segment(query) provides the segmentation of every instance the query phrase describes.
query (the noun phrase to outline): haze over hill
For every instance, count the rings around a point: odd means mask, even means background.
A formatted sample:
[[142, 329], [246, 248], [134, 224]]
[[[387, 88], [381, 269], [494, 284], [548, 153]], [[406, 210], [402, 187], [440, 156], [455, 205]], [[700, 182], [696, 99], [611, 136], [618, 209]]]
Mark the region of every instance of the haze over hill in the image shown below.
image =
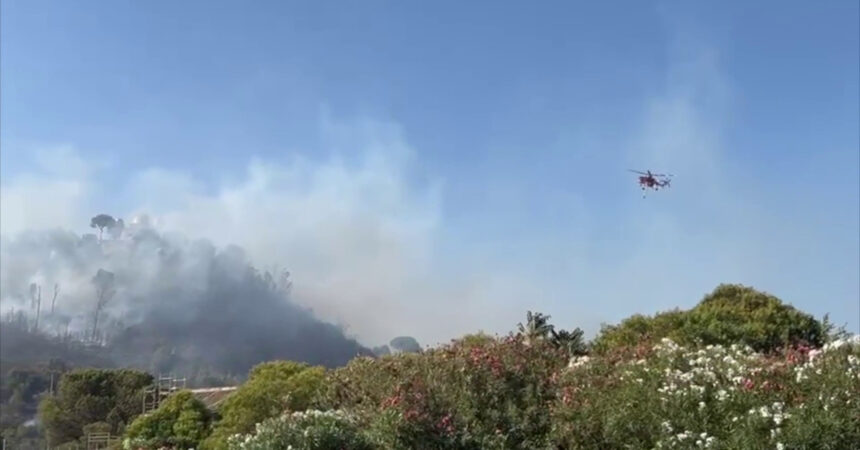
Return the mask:
[[[219, 249], [206, 240], [193, 240], [177, 234], [161, 234], [149, 227], [146, 220], [136, 220], [124, 231], [106, 232], [103, 241], [93, 234], [81, 236], [62, 230], [24, 233], [5, 242], [2, 249], [3, 263], [0, 293], [6, 318], [16, 310], [26, 314], [28, 328], [49, 335], [60, 335], [108, 346], [109, 356], [118, 364], [139, 367], [156, 372], [189, 372], [193, 367], [219, 373], [243, 374], [257, 362], [275, 359], [293, 359], [332, 367], [342, 364], [358, 354], [368, 354], [367, 350], [344, 335], [342, 330], [315, 317], [310, 311], [295, 304], [289, 297], [291, 281], [286, 270], [257, 271], [248, 261], [243, 250], [235, 246]], [[4, 345], [8, 358], [11, 347]], [[33, 347], [19, 351], [37, 351]]]

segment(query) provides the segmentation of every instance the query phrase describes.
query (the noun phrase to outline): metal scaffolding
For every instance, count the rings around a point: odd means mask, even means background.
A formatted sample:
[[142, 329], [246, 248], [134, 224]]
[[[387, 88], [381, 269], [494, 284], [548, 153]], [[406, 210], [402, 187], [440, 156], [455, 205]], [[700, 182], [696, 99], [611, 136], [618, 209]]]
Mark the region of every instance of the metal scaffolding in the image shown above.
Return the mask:
[[87, 450], [107, 450], [120, 441], [119, 436], [113, 436], [108, 432], [95, 432], [87, 434]]
[[143, 414], [153, 411], [158, 408], [163, 401], [172, 394], [178, 391], [185, 389], [186, 382], [186, 378], [176, 378], [172, 376], [160, 376], [154, 385], [147, 388], [144, 391], [142, 410]]

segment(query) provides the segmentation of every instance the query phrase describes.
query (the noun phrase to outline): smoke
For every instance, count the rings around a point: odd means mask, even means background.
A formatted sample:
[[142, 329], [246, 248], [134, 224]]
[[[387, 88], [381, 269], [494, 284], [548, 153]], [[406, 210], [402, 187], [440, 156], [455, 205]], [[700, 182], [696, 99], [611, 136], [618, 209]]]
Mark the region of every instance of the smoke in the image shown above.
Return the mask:
[[[285, 271], [259, 273], [249, 263], [244, 251], [234, 246], [219, 249], [206, 240], [192, 240], [139, 226], [121, 238], [99, 241], [92, 234], [81, 237], [65, 231], [34, 231], [21, 234], [3, 244], [4, 265], [2, 287], [3, 308], [28, 311], [31, 318], [36, 315], [31, 300], [23, 295], [32, 283], [41, 286], [42, 299], [40, 327], [42, 332], [77, 335], [80, 339], [108, 343], [115, 361], [160, 372], [179, 370], [185, 372], [201, 369], [241, 374], [260, 361], [284, 358], [331, 366], [342, 364], [365, 350], [336, 327], [320, 321], [309, 312], [289, 300], [290, 279]], [[48, 306], [54, 285], [59, 287], [57, 303], [53, 314]]]
[[[333, 157], [317, 162], [296, 155], [277, 162], [252, 159], [242, 180], [220, 181], [213, 187], [184, 173], [155, 168], [140, 171], [116, 185], [109, 184], [111, 165], [89, 165], [92, 157], [65, 147], [39, 152], [34, 171], [4, 181], [2, 191], [2, 230], [0, 250], [3, 312], [26, 310], [33, 317], [28, 287], [34, 282], [42, 289], [43, 305], [48, 305], [55, 284], [60, 289], [54, 314], [41, 313], [41, 330], [109, 340], [119, 360], [160, 370], [188, 360], [238, 373], [258, 361], [279, 357], [333, 365], [342, 363], [365, 349], [345, 336], [355, 336], [368, 344], [384, 343], [398, 335], [449, 337], [451, 332], [431, 323], [416, 326], [428, 311], [444, 318], [451, 310], [439, 310], [433, 299], [466, 299], [450, 288], [457, 284], [435, 280], [431, 250], [439, 212], [439, 184], [431, 181], [417, 185], [410, 183], [412, 154], [396, 127], [368, 122], [347, 127], [325, 121], [323, 126]], [[100, 244], [97, 229], [87, 229], [91, 217], [106, 212], [129, 224], [119, 240], [106, 229]], [[100, 269], [115, 274], [116, 291], [96, 316], [98, 295], [92, 279]], [[134, 207], [107, 209], [99, 200], [104, 191]], [[276, 290], [279, 275], [290, 270], [290, 294]], [[339, 156], [338, 148], [354, 149], [357, 156]], [[469, 317], [462, 317], [458, 326], [465, 328]]]

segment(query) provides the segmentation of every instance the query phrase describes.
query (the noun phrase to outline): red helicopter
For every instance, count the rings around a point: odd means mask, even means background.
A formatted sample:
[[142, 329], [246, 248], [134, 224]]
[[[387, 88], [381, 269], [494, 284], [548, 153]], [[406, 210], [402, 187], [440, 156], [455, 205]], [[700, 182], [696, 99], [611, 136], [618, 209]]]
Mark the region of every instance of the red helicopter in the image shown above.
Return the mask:
[[645, 172], [630, 170], [630, 171], [641, 175], [638, 178], [642, 190], [645, 191], [647, 187], [656, 191], [662, 188], [666, 187], [666, 188], [670, 187], [671, 177], [674, 175], [668, 174], [652, 174], [649, 170]]

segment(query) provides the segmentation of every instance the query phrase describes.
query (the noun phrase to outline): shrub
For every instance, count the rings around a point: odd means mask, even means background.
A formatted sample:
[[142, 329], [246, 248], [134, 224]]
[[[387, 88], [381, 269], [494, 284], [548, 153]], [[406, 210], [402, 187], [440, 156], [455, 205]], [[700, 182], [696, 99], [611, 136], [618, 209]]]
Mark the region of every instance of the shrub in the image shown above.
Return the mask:
[[107, 422], [110, 426], [110, 431], [115, 434], [122, 432], [122, 428], [141, 412], [142, 389], [153, 382], [152, 376], [143, 372], [125, 369], [119, 370], [85, 369], [69, 372], [60, 379], [58, 395], [45, 398], [40, 405], [39, 414], [50, 442], [58, 444], [79, 440], [84, 434], [84, 426], [98, 422]]
[[554, 374], [563, 368], [567, 361], [566, 350], [541, 339], [526, 346], [522, 335], [498, 339], [481, 336], [471, 338], [420, 354], [395, 355], [379, 359], [360, 358], [333, 373], [326, 399], [329, 403], [356, 413], [360, 424], [371, 435], [371, 441], [381, 448], [452, 448], [463, 449], [544, 448], [550, 427], [550, 414], [546, 407], [554, 398]]
[[695, 307], [687, 311], [676, 310], [660, 313], [652, 317], [635, 315], [614, 326], [604, 326], [592, 345], [594, 350], [603, 353], [619, 348], [631, 346], [644, 342], [656, 342], [665, 336], [684, 345], [730, 345], [734, 343], [748, 345], [757, 351], [772, 352], [787, 346], [805, 344], [817, 347], [826, 342], [827, 326], [811, 316], [783, 303], [777, 297], [740, 285], [723, 284], [719, 286]]
[[125, 449], [158, 449], [162, 448], [185, 449], [195, 449], [199, 444], [211, 431], [212, 415], [208, 408], [189, 391], [181, 391], [172, 395], [154, 411], [139, 417], [128, 427], [123, 444]]
[[339, 450], [344, 449], [361, 450], [374, 448], [360, 431], [352, 417], [340, 411], [328, 411], [324, 412], [312, 410], [313, 411], [287, 413], [275, 418], [267, 419], [258, 425], [253, 433], [233, 436], [228, 440], [229, 450], [262, 450], [281, 449], [304, 450]]
[[248, 381], [226, 399], [219, 410], [220, 418], [211, 437], [204, 442], [203, 449], [226, 449], [227, 439], [232, 435], [252, 432], [256, 424], [270, 418], [276, 417], [285, 411], [300, 411], [309, 408], [323, 385], [325, 370], [320, 367], [312, 367], [306, 364], [286, 361], [277, 361], [257, 365], [251, 370]]
[[821, 351], [802, 348], [777, 355], [764, 356], [747, 346], [711, 346], [698, 350], [681, 347], [667, 338], [643, 358], [622, 360], [608, 357], [593, 358], [574, 367], [562, 377], [557, 400], [553, 407], [553, 443], [567, 449], [683, 448], [735, 449], [740, 448], [820, 448], [849, 448], [860, 440], [860, 405], [855, 396], [860, 390], [860, 339], [829, 344]]

